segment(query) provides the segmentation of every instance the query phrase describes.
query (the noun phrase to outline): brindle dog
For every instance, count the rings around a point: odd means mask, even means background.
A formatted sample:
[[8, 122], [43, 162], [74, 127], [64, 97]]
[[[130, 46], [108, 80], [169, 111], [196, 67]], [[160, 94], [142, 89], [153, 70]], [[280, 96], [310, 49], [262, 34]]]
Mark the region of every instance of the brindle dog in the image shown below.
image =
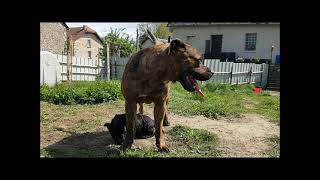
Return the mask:
[[[204, 96], [196, 81], [196, 80], [205, 81], [211, 78], [213, 74], [209, 68], [201, 65], [202, 55], [198, 50], [178, 39], [175, 39], [169, 43], [163, 44], [157, 44], [154, 46], [140, 50], [136, 54], [132, 55], [126, 66], [123, 74], [121, 87], [125, 100], [125, 109], [127, 120], [126, 128], [127, 130], [126, 136], [122, 148], [124, 150], [132, 146], [134, 139], [137, 108], [137, 104], [142, 105], [142, 103], [154, 103], [154, 111], [155, 129], [156, 145], [159, 150], [168, 152], [169, 150], [164, 141], [163, 128], [163, 121], [166, 115], [168, 98], [171, 83], [173, 82], [179, 81], [186, 91], [192, 92], [197, 91], [199, 95]], [[143, 111], [141, 105], [139, 111]]]

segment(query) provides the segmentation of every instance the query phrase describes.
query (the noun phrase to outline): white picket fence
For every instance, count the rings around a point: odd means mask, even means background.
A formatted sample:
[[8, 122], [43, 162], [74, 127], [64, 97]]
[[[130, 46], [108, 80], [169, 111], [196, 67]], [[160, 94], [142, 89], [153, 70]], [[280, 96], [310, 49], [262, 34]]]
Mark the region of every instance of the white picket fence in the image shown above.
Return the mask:
[[214, 76], [208, 81], [204, 83], [211, 83], [209, 82], [217, 83], [240, 84], [254, 83], [260, 86], [265, 87], [266, 87], [267, 83], [268, 73], [268, 64], [242, 63], [224, 62], [220, 62], [220, 60], [212, 59], [208, 59], [204, 60], [204, 65], [210, 68], [214, 73]]
[[[40, 84], [46, 84], [51, 86], [63, 81], [67, 80], [67, 55], [59, 55], [55, 54], [45, 51], [40, 51], [41, 56], [40, 61]], [[107, 79], [106, 68], [105, 62], [100, 59], [88, 58], [72, 57], [72, 80], [75, 81], [83, 80], [90, 81], [94, 81], [98, 79]]]
[[[201, 83], [218, 83], [239, 84], [254, 83], [265, 88], [267, 84], [268, 68], [267, 64], [242, 63], [224, 62], [220, 62], [220, 60], [212, 59], [204, 59], [204, 65], [210, 68], [214, 73], [213, 77], [209, 80]], [[47, 52], [41, 52], [40, 84], [55, 84], [61, 81], [67, 80], [67, 56], [63, 55], [58, 55]], [[94, 81], [98, 79], [106, 79], [107, 75], [106, 71], [107, 67], [103, 60], [97, 59], [90, 59], [86, 58], [72, 57], [72, 80], [75, 81], [81, 80]], [[114, 57], [110, 59], [110, 75], [111, 79], [116, 79], [121, 80], [125, 67], [129, 59], [129, 57], [123, 58]]]
[[[74, 57], [72, 57], [72, 80], [75, 81], [79, 80], [94, 81], [99, 77], [103, 79], [106, 77], [105, 71], [105, 67], [104, 63], [101, 59]], [[60, 63], [62, 80], [67, 80], [67, 56], [63, 55], [56, 55], [57, 57], [58, 62]]]
[[[218, 83], [239, 84], [254, 83], [265, 88], [267, 84], [268, 69], [268, 65], [266, 64], [244, 63], [222, 62], [218, 59], [204, 59], [204, 65], [210, 68], [214, 72], [214, 76], [210, 80], [205, 82], [200, 83]], [[121, 79], [125, 66], [129, 59], [130, 58], [111, 58], [111, 79]]]

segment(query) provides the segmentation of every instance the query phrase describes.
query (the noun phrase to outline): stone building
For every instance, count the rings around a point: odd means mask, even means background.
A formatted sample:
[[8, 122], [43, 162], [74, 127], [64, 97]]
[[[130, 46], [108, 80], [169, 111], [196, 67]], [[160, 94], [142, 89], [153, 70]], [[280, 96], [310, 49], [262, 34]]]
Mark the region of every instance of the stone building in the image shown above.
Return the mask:
[[67, 31], [67, 36], [72, 38], [73, 42], [73, 56], [87, 58], [98, 58], [99, 50], [103, 48], [103, 42], [102, 40], [97, 33], [97, 32], [85, 25], [82, 27], [77, 27], [69, 28]]
[[67, 37], [67, 31], [68, 27], [65, 23], [57, 22], [44, 22], [40, 23], [40, 50], [47, 51], [57, 54], [64, 54], [65, 52]]

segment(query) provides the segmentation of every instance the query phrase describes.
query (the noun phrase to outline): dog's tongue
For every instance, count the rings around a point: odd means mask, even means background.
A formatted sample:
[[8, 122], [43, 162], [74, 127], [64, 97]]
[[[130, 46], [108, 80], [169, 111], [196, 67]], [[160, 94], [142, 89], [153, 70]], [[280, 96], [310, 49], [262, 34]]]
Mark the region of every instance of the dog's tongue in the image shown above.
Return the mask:
[[203, 97], [205, 96], [201, 89], [199, 88], [198, 84], [195, 84], [196, 87], [195, 88], [199, 95]]
[[195, 80], [191, 77], [189, 77], [190, 80], [195, 87], [195, 89], [200, 96], [204, 97], [205, 95], [204, 94]]

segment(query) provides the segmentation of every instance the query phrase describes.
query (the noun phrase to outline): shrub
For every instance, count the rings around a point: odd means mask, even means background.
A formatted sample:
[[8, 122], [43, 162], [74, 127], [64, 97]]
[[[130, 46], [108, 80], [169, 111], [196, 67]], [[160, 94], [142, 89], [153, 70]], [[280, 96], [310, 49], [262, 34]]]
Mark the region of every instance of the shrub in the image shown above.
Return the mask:
[[107, 102], [114, 101], [120, 98], [121, 94], [120, 81], [77, 81], [72, 83], [64, 82], [53, 87], [49, 87], [45, 85], [40, 86], [40, 100], [50, 102], [56, 104], [62, 104], [66, 105], [75, 104], [94, 104]]

